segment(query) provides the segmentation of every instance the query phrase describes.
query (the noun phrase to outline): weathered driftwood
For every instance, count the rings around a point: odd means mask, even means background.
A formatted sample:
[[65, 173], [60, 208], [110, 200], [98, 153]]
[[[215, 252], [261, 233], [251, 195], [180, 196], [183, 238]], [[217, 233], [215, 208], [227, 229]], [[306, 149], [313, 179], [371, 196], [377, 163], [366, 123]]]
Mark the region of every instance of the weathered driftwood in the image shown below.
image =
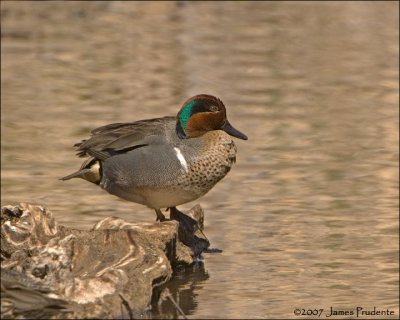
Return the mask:
[[42, 207], [28, 204], [21, 204], [17, 206], [6, 206], [1, 208], [1, 312], [2, 318], [13, 318], [17, 317], [34, 318], [111, 318], [120, 317], [131, 318], [148, 317], [146, 310], [150, 305], [153, 289], [167, 282], [171, 278], [173, 267], [184, 264], [192, 264], [210, 244], [202, 232], [203, 224], [203, 212], [200, 206], [196, 206], [186, 215], [178, 211], [171, 212], [171, 221], [151, 223], [132, 224], [118, 218], [111, 217], [101, 220], [90, 230], [79, 230], [58, 225], [48, 210]]

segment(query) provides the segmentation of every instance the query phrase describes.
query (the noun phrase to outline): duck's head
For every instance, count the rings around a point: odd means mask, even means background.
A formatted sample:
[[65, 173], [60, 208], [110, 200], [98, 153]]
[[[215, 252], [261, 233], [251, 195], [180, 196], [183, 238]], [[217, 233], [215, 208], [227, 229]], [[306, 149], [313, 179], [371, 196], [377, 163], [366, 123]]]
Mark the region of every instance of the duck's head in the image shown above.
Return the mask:
[[206, 132], [216, 130], [222, 130], [230, 135], [247, 141], [248, 137], [232, 126], [227, 119], [225, 106], [221, 100], [211, 95], [202, 94], [189, 98], [183, 105], [177, 116], [177, 120], [176, 129], [178, 136], [182, 139], [197, 137], [204, 135]]

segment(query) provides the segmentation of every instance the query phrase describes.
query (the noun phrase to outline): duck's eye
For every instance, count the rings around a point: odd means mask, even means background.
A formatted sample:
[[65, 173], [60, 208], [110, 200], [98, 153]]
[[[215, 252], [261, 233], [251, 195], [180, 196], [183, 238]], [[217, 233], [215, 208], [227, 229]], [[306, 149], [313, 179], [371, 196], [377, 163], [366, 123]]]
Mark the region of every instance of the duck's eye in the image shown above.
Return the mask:
[[218, 107], [214, 105], [211, 105], [209, 109], [211, 110], [209, 111], [215, 112], [219, 111]]

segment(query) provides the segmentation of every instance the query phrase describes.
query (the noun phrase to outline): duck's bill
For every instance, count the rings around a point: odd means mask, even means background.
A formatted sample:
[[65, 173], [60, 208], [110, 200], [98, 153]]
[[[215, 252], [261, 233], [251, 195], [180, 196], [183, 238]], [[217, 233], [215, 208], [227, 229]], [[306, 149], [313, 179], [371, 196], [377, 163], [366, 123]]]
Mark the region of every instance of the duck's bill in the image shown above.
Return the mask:
[[238, 130], [233, 127], [227, 120], [224, 125], [220, 128], [224, 131], [230, 135], [243, 140], [247, 140], [248, 138], [247, 136]]

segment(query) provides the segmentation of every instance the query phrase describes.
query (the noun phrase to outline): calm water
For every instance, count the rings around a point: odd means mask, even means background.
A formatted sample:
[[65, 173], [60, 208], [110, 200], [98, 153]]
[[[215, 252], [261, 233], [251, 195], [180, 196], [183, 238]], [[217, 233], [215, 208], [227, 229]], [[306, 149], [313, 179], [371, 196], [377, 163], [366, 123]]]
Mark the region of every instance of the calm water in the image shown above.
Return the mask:
[[[236, 167], [210, 193], [198, 201], [206, 211], [206, 232], [214, 247], [222, 248], [224, 253], [205, 255], [204, 266], [180, 273], [172, 283], [180, 290], [179, 303], [189, 318], [294, 318], [294, 308], [333, 308], [351, 310], [357, 307], [393, 310], [398, 318], [399, 200], [399, 88], [399, 2], [292, 3], [286, 2], [141, 2], [44, 2], [38, 3], [2, 2], [1, 83], [1, 198], [2, 205], [28, 201], [45, 205], [53, 212], [60, 223], [85, 229], [103, 217], [114, 215], [130, 221], [154, 221], [154, 212], [145, 207], [120, 200], [82, 180], [63, 182], [56, 179], [77, 169], [82, 161], [74, 156], [73, 144], [88, 136], [90, 129], [104, 124], [176, 114], [184, 100], [193, 94], [208, 93], [219, 96], [226, 103], [231, 123], [250, 137], [248, 141], [237, 141], [238, 154]], [[195, 203], [180, 206], [184, 211]]]

